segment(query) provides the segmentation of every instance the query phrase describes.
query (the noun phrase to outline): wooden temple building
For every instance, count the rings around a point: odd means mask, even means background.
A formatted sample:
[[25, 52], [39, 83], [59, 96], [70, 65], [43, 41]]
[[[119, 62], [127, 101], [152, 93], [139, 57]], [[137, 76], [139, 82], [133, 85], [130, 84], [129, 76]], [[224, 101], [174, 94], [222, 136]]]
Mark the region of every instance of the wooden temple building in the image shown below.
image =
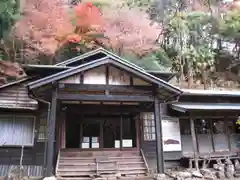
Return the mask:
[[183, 90], [172, 85], [168, 82], [174, 75], [170, 73], [154, 72], [147, 71], [135, 65], [104, 49], [101, 48], [54, 65], [25, 65], [24, 68], [28, 76], [24, 79], [8, 84], [0, 86], [0, 126], [1, 132], [0, 145], [0, 176], [5, 176], [9, 169], [19, 165], [22, 156], [22, 163], [27, 175], [36, 177], [53, 175], [67, 179], [90, 179], [95, 176], [107, 176], [116, 175], [124, 177], [133, 176], [146, 176], [151, 171], [163, 173], [164, 169], [176, 165], [183, 158], [193, 158], [197, 154], [200, 158], [206, 156], [237, 156], [240, 143], [239, 129], [237, 123], [240, 107], [240, 92]]

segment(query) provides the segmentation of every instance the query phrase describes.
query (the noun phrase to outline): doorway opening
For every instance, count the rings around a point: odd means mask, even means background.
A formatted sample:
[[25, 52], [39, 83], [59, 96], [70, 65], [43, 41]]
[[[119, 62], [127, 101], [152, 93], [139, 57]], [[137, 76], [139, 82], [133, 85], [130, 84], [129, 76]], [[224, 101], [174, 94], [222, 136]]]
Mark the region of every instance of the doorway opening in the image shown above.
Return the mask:
[[93, 149], [109, 149], [136, 148], [137, 146], [137, 130], [136, 121], [131, 114], [125, 115], [83, 115], [79, 116], [70, 114], [66, 121], [66, 148], [70, 148]]

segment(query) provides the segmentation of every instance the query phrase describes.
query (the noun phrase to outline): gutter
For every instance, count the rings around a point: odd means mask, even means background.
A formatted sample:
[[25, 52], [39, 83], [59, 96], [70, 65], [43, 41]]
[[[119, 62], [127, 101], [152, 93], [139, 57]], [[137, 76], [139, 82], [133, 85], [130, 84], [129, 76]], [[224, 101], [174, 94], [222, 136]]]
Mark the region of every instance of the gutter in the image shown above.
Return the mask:
[[[36, 100], [37, 101], [41, 102], [47, 105], [48, 109], [47, 107], [47, 128], [46, 126], [47, 130], [47, 137], [48, 137], [49, 134], [48, 128], [49, 124], [48, 121], [49, 123], [50, 118], [51, 102], [43, 100], [43, 99], [36, 97], [36, 95], [34, 95], [33, 91], [30, 90], [28, 86], [27, 85], [28, 93], [29, 97]], [[48, 138], [47, 139], [45, 136], [44, 147], [44, 161], [43, 166], [44, 166], [43, 170], [43, 174], [45, 177], [46, 169], [47, 153], [47, 148]]]
[[182, 91], [182, 93], [176, 94], [172, 96], [171, 96], [163, 102], [166, 103], [168, 103], [172, 98], [176, 98], [176, 100], [175, 101], [171, 101], [171, 103], [174, 102], [178, 102], [178, 101], [180, 97], [183, 93]]

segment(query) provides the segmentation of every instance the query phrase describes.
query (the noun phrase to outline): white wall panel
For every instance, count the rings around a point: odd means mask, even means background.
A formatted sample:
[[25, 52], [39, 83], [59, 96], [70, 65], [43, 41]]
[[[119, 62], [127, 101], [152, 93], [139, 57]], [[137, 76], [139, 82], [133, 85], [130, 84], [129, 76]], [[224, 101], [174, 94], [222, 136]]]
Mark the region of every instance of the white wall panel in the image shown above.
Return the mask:
[[69, 83], [76, 84], [80, 84], [80, 74], [76, 74], [78, 75], [74, 75], [66, 78], [59, 81], [60, 83], [64, 83], [68, 84]]
[[95, 68], [84, 73], [84, 84], [106, 84], [106, 67], [104, 66], [100, 66], [102, 67]]
[[109, 69], [109, 84], [112, 85], [130, 85], [130, 75], [126, 72], [122, 70], [120, 70], [114, 67], [110, 66]]

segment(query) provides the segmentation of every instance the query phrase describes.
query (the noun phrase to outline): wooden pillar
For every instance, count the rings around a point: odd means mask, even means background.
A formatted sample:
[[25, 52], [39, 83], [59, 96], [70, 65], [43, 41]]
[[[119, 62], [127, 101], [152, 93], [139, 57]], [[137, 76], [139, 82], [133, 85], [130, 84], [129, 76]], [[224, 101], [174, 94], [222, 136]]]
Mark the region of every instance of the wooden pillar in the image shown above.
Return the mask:
[[136, 147], [140, 149], [140, 132], [139, 134], [140, 127], [140, 123], [139, 125], [140, 118], [135, 118], [134, 121], [135, 121], [136, 133]]
[[195, 164], [195, 168], [198, 170], [199, 169], [198, 164], [198, 155], [197, 146], [197, 142], [195, 130], [194, 119], [193, 120], [191, 116], [190, 119], [190, 124], [191, 134], [193, 146], [194, 156]]
[[155, 129], [156, 137], [156, 147], [157, 165], [157, 171], [159, 174], [164, 173], [164, 154], [163, 150], [162, 133], [162, 125], [161, 120], [162, 122], [161, 113], [161, 108], [160, 103], [158, 98], [155, 98], [154, 103], [154, 114], [155, 114], [154, 118], [155, 122], [155, 126], [156, 130]]
[[124, 149], [123, 148], [123, 141], [122, 143], [123, 137], [123, 131], [122, 133], [123, 129], [123, 119], [121, 114], [120, 116], [120, 150]]
[[52, 176], [53, 174], [53, 166], [54, 150], [55, 132], [56, 116], [57, 98], [57, 92], [55, 87], [52, 91], [52, 97], [51, 106], [49, 122], [48, 137], [47, 161], [46, 170], [46, 176]]
[[103, 141], [104, 137], [104, 134], [103, 130], [104, 126], [104, 121], [100, 121], [99, 127], [100, 125], [100, 131], [99, 144], [100, 145], [99, 148], [102, 149], [104, 148], [104, 141], [103, 143], [104, 139]]
[[210, 131], [211, 135], [210, 133], [211, 137], [211, 141], [213, 152], [215, 152], [215, 145], [214, 140], [213, 127], [213, 119], [209, 119], [210, 129]]
[[60, 148], [66, 148], [66, 112], [62, 112], [63, 118], [62, 116], [61, 129], [61, 144]]

